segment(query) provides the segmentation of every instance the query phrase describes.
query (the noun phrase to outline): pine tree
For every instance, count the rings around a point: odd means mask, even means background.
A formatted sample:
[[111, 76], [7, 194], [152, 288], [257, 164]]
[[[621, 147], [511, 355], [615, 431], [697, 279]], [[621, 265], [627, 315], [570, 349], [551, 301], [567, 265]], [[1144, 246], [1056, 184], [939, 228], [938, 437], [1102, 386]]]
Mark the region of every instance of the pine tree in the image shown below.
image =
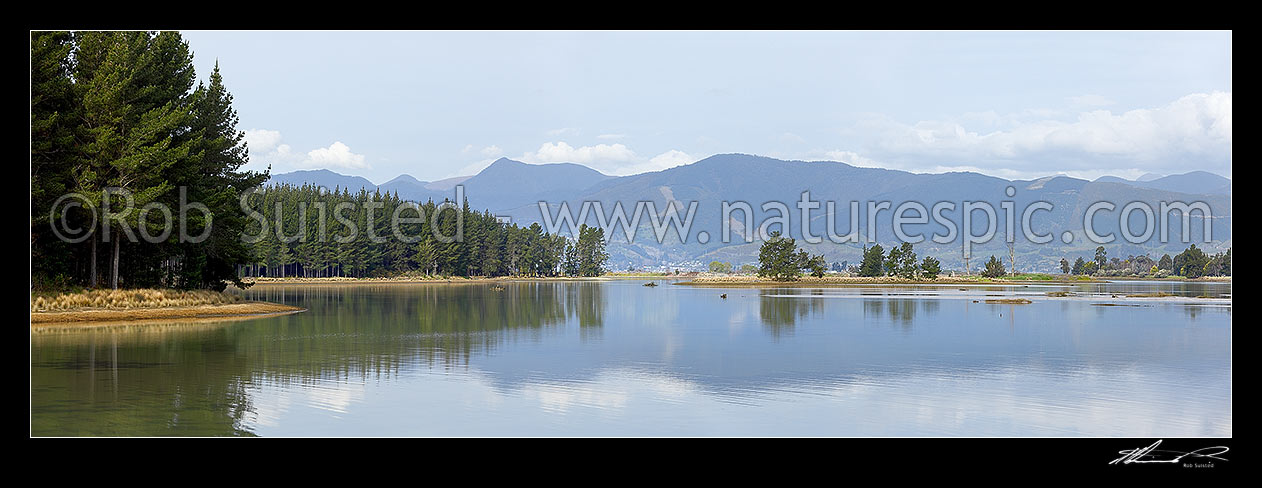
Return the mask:
[[884, 250], [879, 244], [876, 244], [864, 250], [859, 271], [859, 276], [872, 277], [880, 276], [883, 274], [884, 262]]
[[235, 264], [254, 261], [253, 249], [240, 239], [249, 221], [239, 209], [240, 194], [262, 184], [268, 177], [268, 172], [243, 172], [239, 169], [249, 160], [244, 131], [237, 130], [238, 117], [216, 62], [207, 86], [198, 86], [192, 97], [192, 114], [188, 136], [192, 153], [189, 161], [169, 177], [186, 188], [188, 200], [205, 204], [210, 211], [213, 221], [193, 211], [188, 214], [189, 219], [197, 224], [188, 233], [199, 235], [204, 225], [210, 226], [210, 234], [202, 242], [181, 244], [183, 256], [204, 255], [206, 259], [202, 282], [189, 285], [221, 289], [228, 281], [243, 289], [246, 285], [235, 274]]
[[609, 255], [605, 250], [606, 243], [603, 229], [599, 227], [589, 227], [584, 224], [580, 226], [577, 247], [579, 274], [583, 276], [598, 276], [602, 274]]
[[989, 259], [985, 264], [982, 276], [992, 278], [1002, 277], [1006, 275], [1006, 271], [1002, 262], [992, 254]]
[[[75, 180], [72, 169], [81, 162], [75, 148], [75, 133], [78, 128], [79, 112], [71, 76], [73, 43], [70, 32], [51, 32], [31, 31], [31, 165], [30, 169], [31, 213], [31, 254], [32, 280], [49, 279], [55, 282], [54, 286], [63, 286], [73, 279], [68, 275], [75, 263], [75, 250], [87, 246], [63, 242], [53, 234], [49, 212], [56, 200], [74, 188]], [[64, 217], [77, 228], [83, 228], [88, 232], [85, 212], [68, 212]]]
[[920, 270], [924, 278], [931, 280], [935, 280], [941, 272], [940, 262], [932, 257], [926, 256], [920, 266]]
[[891, 249], [885, 265], [889, 273], [905, 279], [915, 279], [919, 270], [916, 258], [912, 243], [904, 242], [897, 248]]
[[[141, 207], [164, 196], [174, 186], [165, 176], [166, 171], [188, 155], [193, 142], [191, 138], [176, 139], [189, 119], [188, 92], [194, 78], [188, 46], [174, 32], [165, 32], [156, 36], [146, 32], [106, 32], [84, 34], [79, 45], [80, 60], [75, 76], [82, 101], [82, 119], [86, 141], [83, 157], [85, 164], [78, 187], [92, 198], [106, 193], [128, 193], [134, 207]], [[102, 237], [111, 239], [111, 287], [118, 289], [121, 245], [125, 238], [124, 227], [135, 228], [139, 212], [129, 212], [125, 220], [103, 223], [109, 227]], [[111, 195], [108, 203], [121, 209], [126, 199]]]
[[761, 245], [759, 253], [759, 266], [758, 275], [780, 281], [791, 281], [799, 278], [801, 270], [795, 248], [795, 242], [793, 238], [783, 237], [779, 232], [775, 232]]

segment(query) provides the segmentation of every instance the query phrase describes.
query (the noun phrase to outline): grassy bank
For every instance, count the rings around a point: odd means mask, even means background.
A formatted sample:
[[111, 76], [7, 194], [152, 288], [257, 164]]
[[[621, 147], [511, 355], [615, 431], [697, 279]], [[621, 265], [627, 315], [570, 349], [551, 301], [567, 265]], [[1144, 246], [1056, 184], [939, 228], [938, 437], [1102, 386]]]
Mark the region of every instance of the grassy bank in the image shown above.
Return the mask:
[[245, 301], [239, 295], [203, 290], [134, 289], [130, 290], [92, 290], [58, 293], [32, 293], [30, 315], [32, 326], [59, 324], [111, 323], [163, 319], [194, 319], [246, 317], [302, 311], [297, 307], [263, 302]]
[[275, 278], [262, 277], [256, 279], [246, 278], [245, 282], [257, 285], [282, 284], [365, 284], [388, 283], [487, 283], [521, 281], [588, 281], [604, 279], [604, 277], [514, 277], [510, 276], [494, 277], [476, 277], [412, 275], [404, 275], [393, 277], [355, 278], [345, 277], [297, 277]]
[[698, 276], [700, 272], [669, 273], [665, 272], [612, 272], [601, 275], [605, 277], [616, 278], [688, 278]]
[[54, 312], [90, 309], [124, 310], [142, 308], [180, 307], [206, 305], [222, 305], [242, 302], [242, 298], [237, 295], [204, 290], [136, 289], [126, 290], [90, 290], [62, 293], [33, 293], [31, 299], [31, 312]]

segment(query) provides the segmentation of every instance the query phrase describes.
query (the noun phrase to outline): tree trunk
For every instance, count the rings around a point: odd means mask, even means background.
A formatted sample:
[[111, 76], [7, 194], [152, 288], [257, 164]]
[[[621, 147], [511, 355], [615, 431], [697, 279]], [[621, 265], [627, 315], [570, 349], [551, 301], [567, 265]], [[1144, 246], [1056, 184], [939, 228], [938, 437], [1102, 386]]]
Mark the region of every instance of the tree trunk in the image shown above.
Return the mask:
[[112, 275], [111, 282], [112, 289], [118, 289], [119, 273], [119, 251], [121, 239], [115, 239], [113, 243]]
[[91, 243], [91, 262], [90, 266], [91, 280], [90, 278], [91, 288], [96, 288], [98, 284], [97, 254], [97, 243], [96, 236], [93, 236]]

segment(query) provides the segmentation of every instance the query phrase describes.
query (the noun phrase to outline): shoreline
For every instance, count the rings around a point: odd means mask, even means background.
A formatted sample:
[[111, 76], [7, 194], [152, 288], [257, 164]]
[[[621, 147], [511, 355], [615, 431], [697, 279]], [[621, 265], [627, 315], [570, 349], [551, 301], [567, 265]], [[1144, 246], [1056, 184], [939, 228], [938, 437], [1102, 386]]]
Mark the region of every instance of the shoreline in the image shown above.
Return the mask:
[[1067, 279], [1033, 280], [981, 278], [970, 279], [964, 278], [939, 278], [935, 280], [910, 280], [886, 276], [880, 277], [803, 277], [795, 281], [780, 281], [750, 276], [704, 276], [673, 284], [680, 285], [711, 287], [721, 287], [726, 286], [747, 287], [856, 286], [891, 285], [978, 285], [995, 286], [1018, 285], [1061, 285], [1094, 284], [1133, 281], [1153, 281], [1177, 283], [1231, 283], [1231, 277], [1221, 277], [1186, 279], [1129, 277], [1105, 277], [1085, 279]]
[[[625, 278], [616, 276], [600, 276], [596, 277], [481, 277], [465, 278], [461, 277], [443, 278], [414, 278], [406, 277], [384, 278], [357, 278], [337, 277], [315, 278], [267, 278], [256, 281], [247, 281], [253, 286], [281, 285], [316, 284], [328, 285], [343, 284], [390, 284], [394, 283], [407, 284], [466, 284], [489, 283], [518, 282], [570, 282], [593, 281], [606, 281]], [[637, 276], [633, 279], [642, 279]]]
[[1105, 277], [1104, 281], [1142, 281], [1165, 282], [1207, 283], [1232, 283], [1232, 277], [1227, 276], [1204, 277], [1191, 279], [1174, 277], [1164, 277], [1160, 278], [1152, 277], [1122, 276], [1117, 277]]
[[677, 285], [722, 287], [727, 286], [752, 287], [789, 287], [812, 286], [860, 286], [883, 285], [986, 285], [990, 286], [1042, 284], [1061, 285], [1106, 283], [1106, 280], [1089, 279], [1053, 280], [1012, 280], [941, 278], [934, 280], [910, 280], [888, 277], [827, 277], [823, 278], [805, 277], [795, 281], [777, 281], [769, 279], [753, 277], [701, 277], [688, 281], [673, 283]]
[[316, 284], [329, 285], [348, 284], [463, 284], [525, 282], [564, 282], [638, 280], [653, 280], [672, 281], [677, 285], [700, 286], [758, 286], [773, 287], [796, 286], [854, 286], [877, 285], [987, 285], [991, 286], [1040, 284], [1048, 285], [1098, 284], [1111, 282], [1142, 281], [1184, 283], [1232, 283], [1231, 277], [1216, 277], [1191, 279], [1130, 277], [1099, 277], [1083, 279], [1065, 279], [1035, 280], [980, 278], [939, 278], [935, 280], [909, 280], [887, 276], [877, 277], [830, 277], [818, 278], [805, 276], [793, 281], [779, 281], [751, 276], [643, 275], [607, 275], [594, 277], [485, 277], [417, 278], [413, 277], [365, 278], [332, 277], [312, 278], [265, 278], [258, 281], [248, 282], [254, 286]]
[[84, 309], [56, 312], [30, 312], [31, 328], [58, 327], [88, 327], [159, 322], [168, 322], [173, 320], [188, 321], [208, 321], [239, 320], [284, 315], [307, 311], [303, 308], [274, 303], [250, 301], [240, 303], [171, 307], [157, 307], [122, 309]]
[[778, 281], [753, 276], [641, 275], [607, 275], [595, 277], [483, 277], [419, 278], [413, 277], [367, 278], [334, 277], [312, 278], [267, 278], [249, 283], [254, 286], [285, 285], [425, 284], [472, 284], [526, 282], [565, 282], [639, 280], [663, 280], [678, 285], [706, 287], [741, 287], [852, 286], [893, 285], [981, 285], [994, 286], [1017, 285], [1060, 285], [1095, 284], [1124, 281], [1147, 281], [1201, 283], [1231, 283], [1231, 277], [1220, 277], [1189, 279], [1129, 277], [1110, 277], [1079, 279], [1023, 280], [1017, 279], [969, 278], [939, 278], [935, 280], [909, 280], [885, 276], [879, 277], [830, 277], [818, 278], [805, 276], [793, 281]]

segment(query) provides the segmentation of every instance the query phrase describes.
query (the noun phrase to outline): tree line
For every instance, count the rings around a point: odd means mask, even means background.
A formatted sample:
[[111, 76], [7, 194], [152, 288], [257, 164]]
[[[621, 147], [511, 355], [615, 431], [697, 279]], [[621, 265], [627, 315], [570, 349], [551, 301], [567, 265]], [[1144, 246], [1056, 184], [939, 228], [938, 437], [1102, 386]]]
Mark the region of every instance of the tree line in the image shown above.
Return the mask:
[[1231, 249], [1211, 255], [1191, 244], [1188, 248], [1172, 257], [1168, 252], [1157, 259], [1144, 255], [1137, 256], [1131, 255], [1124, 259], [1117, 257], [1108, 257], [1107, 251], [1103, 246], [1097, 247], [1091, 259], [1085, 259], [1080, 256], [1071, 264], [1067, 258], [1062, 258], [1059, 264], [1062, 273], [1080, 275], [1125, 276], [1150, 276], [1155, 277], [1178, 276], [1188, 278], [1198, 278], [1204, 276], [1231, 276]]
[[911, 243], [903, 242], [900, 246], [891, 248], [887, 256], [880, 243], [864, 249], [861, 261], [856, 270], [856, 274], [867, 277], [886, 276], [894, 276], [906, 279], [936, 279], [941, 272], [940, 261], [927, 255], [922, 261], [917, 261], [917, 256]]
[[[1079, 257], [1072, 264], [1063, 257], [1059, 263], [1062, 273], [1079, 275], [1179, 277], [1194, 278], [1205, 276], [1231, 276], [1231, 249], [1211, 255], [1191, 244], [1187, 249], [1173, 256], [1166, 254], [1155, 260], [1145, 255], [1109, 258], [1107, 251], [1103, 246], [1098, 247], [1090, 260]], [[934, 279], [942, 273], [941, 263], [929, 255], [919, 260], [911, 243], [905, 242], [886, 251], [880, 244], [865, 246], [860, 263], [847, 267], [834, 263], [830, 270], [866, 277], [892, 276], [910, 280], [917, 279]], [[777, 233], [760, 247], [758, 275], [779, 280], [796, 280], [805, 270], [816, 276], [825, 276], [823, 255], [811, 256], [804, 250], [794, 248], [794, 239], [782, 237]], [[991, 254], [979, 274], [984, 277], [994, 278], [1008, 276], [1010, 272], [1001, 259]], [[731, 265], [717, 262], [711, 263], [711, 272], [731, 272]]]
[[525, 227], [502, 222], [488, 211], [471, 211], [467, 199], [458, 206], [451, 201], [418, 203], [402, 200], [396, 193], [338, 188], [330, 190], [312, 185], [297, 186], [285, 184], [268, 186], [246, 197], [248, 224], [244, 234], [251, 243], [252, 258], [242, 271], [253, 276], [288, 277], [378, 277], [411, 274], [438, 276], [523, 276], [527, 277], [596, 276], [603, 274], [608, 256], [602, 228], [581, 225], [576, 239], [546, 233], [537, 222]]
[[[912, 244], [904, 242], [899, 247], [891, 248], [888, 255], [879, 243], [864, 248], [861, 263], [850, 268], [850, 272], [864, 277], [893, 276], [906, 279], [936, 279], [941, 272], [940, 262], [935, 258], [927, 256], [922, 260], [918, 260]], [[794, 239], [783, 237], [777, 231], [760, 247], [758, 275], [782, 281], [790, 281], [798, 279], [804, 271], [809, 271], [812, 276], [823, 277], [830, 268], [822, 254], [812, 256], [804, 250], [796, 248]], [[835, 271], [841, 267], [837, 262], [831, 267]]]
[[[190, 47], [177, 32], [31, 32], [31, 276], [33, 288], [109, 285], [113, 288], [151, 286], [220, 289], [237, 280], [236, 265], [251, 258], [250, 248], [239, 240], [245, 221], [237, 203], [239, 194], [266, 181], [266, 173], [239, 170], [249, 158], [243, 132], [236, 129], [238, 119], [217, 64], [207, 82], [197, 82]], [[201, 202], [209, 212], [190, 212], [187, 221], [187, 235], [206, 237], [196, 242], [167, 239], [157, 242], [127, 239], [123, 233], [145, 231], [157, 236], [172, 223], [159, 212], [131, 212], [124, 218], [105, 221], [95, 214], [103, 204], [122, 209], [129, 196], [135, 209], [156, 202], [175, 209], [182, 202]], [[64, 195], [72, 193], [82, 195], [81, 206], [59, 210], [52, 207]], [[57, 235], [52, 225], [81, 230], [83, 234], [68, 242]]]
[[[244, 132], [237, 129], [238, 118], [217, 63], [206, 82], [197, 82], [191, 48], [178, 32], [56, 32], [31, 32], [31, 287], [40, 289], [83, 287], [154, 287], [223, 289], [230, 283], [243, 287], [242, 274], [285, 276], [379, 276], [403, 272], [451, 275], [593, 276], [602, 273], [606, 257], [602, 230], [583, 227], [574, 242], [544, 233], [537, 224], [527, 227], [502, 224], [489, 214], [469, 211], [468, 205], [443, 213], [437, 224], [445, 236], [461, 225], [465, 238], [453, 243], [426, 239], [405, 245], [389, 236], [384, 242], [366, 241], [367, 235], [345, 242], [307, 238], [321, 228], [334, 233], [339, 222], [297, 212], [299, 206], [351, 202], [363, 213], [346, 217], [364, 230], [368, 223], [365, 202], [382, 202], [384, 207], [373, 219], [386, 218], [403, 203], [394, 195], [338, 190], [326, 193], [311, 187], [270, 186], [252, 195], [268, 178], [270, 173], [240, 170], [250, 160]], [[127, 236], [157, 235], [177, 224], [175, 215], [136, 211], [152, 203], [178, 210], [191, 201], [205, 208], [182, 215], [183, 232], [198, 239], [140, 239]], [[280, 217], [283, 240], [260, 232], [262, 224], [247, 210], [255, 210], [273, 222]], [[133, 210], [121, 218], [104, 220], [101, 207], [125, 208], [129, 200]], [[402, 224], [409, 235], [429, 235], [427, 224]], [[437, 204], [416, 205], [432, 213]], [[69, 238], [57, 229], [80, 231]], [[75, 193], [77, 205], [63, 205]], [[264, 236], [247, 243], [242, 236]]]

